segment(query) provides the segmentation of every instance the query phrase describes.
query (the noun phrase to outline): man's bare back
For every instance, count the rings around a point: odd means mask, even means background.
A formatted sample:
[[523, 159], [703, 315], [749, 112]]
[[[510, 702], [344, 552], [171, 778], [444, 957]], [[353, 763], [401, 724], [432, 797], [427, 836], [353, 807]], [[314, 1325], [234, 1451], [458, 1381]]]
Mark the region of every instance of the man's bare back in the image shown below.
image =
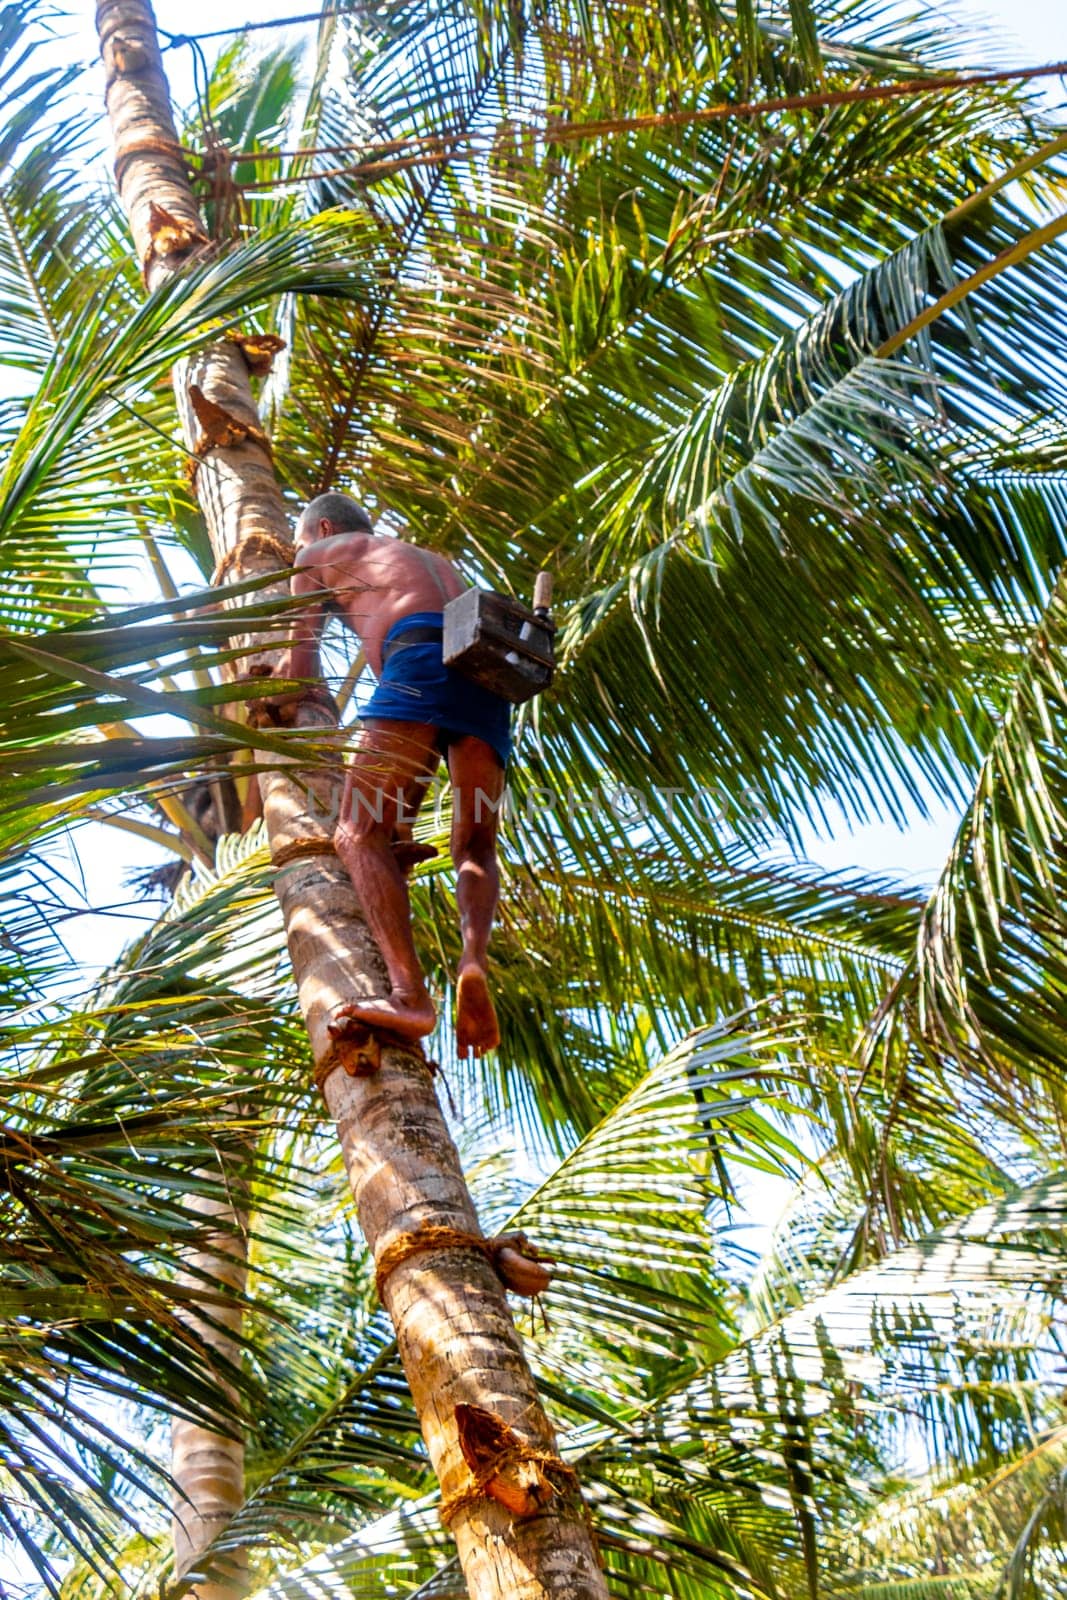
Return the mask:
[[[320, 678], [319, 641], [330, 611], [338, 611], [360, 642], [380, 685], [364, 715], [364, 728], [350, 765], [334, 844], [358, 894], [369, 927], [386, 963], [391, 994], [347, 1007], [334, 1021], [339, 1032], [352, 1024], [374, 1026], [413, 1040], [429, 1034], [436, 1020], [413, 941], [406, 883], [398, 851], [411, 852], [411, 825], [445, 748], [453, 793], [452, 851], [463, 946], [456, 982], [456, 1040], [461, 1054], [481, 1054], [499, 1044], [499, 1030], [486, 976], [486, 952], [499, 893], [496, 838], [509, 741], [507, 704], [478, 687], [450, 681], [441, 661], [441, 627], [441, 611], [465, 586], [448, 559], [398, 540], [374, 536], [364, 511], [346, 496], [330, 494], [312, 502], [299, 521], [292, 593], [309, 602], [298, 613], [280, 676], [309, 680]], [[392, 661], [383, 683], [384, 649], [391, 629], [390, 652], [402, 648], [411, 652]]]
[[380, 678], [382, 669], [382, 645], [393, 624], [414, 613], [439, 611], [466, 588], [452, 563], [442, 556], [396, 539], [347, 530], [306, 545], [298, 552], [296, 592], [304, 588], [299, 575], [312, 580], [314, 587], [328, 592], [340, 608], [345, 621], [360, 640], [374, 674]]

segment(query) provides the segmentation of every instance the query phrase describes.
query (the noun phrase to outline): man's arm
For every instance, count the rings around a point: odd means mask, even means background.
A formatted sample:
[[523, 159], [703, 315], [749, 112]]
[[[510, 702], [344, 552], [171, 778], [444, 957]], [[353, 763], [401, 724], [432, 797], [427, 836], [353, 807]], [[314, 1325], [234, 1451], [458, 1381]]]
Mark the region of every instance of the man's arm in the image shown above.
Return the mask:
[[[329, 592], [313, 547], [306, 547], [298, 553], [290, 586], [292, 596], [305, 602], [295, 614], [286, 653], [279, 665], [275, 676], [317, 681], [321, 676], [320, 643], [327, 619], [327, 596]], [[319, 598], [317, 602], [309, 598], [317, 594]]]

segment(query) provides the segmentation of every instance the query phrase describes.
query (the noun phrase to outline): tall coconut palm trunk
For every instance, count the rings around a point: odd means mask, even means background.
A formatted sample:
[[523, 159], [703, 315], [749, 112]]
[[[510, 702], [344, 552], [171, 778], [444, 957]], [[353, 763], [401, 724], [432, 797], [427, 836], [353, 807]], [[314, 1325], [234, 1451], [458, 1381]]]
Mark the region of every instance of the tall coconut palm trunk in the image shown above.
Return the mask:
[[[197, 1559], [225, 1529], [244, 1499], [244, 1444], [237, 1436], [224, 1434], [187, 1419], [175, 1418], [172, 1424], [171, 1471], [179, 1490], [174, 1507], [173, 1538], [175, 1570], [180, 1576], [196, 1565]], [[189, 1204], [208, 1216], [221, 1216], [225, 1231], [206, 1237], [204, 1247], [189, 1256], [186, 1286], [218, 1285], [236, 1298], [243, 1294], [247, 1273], [247, 1254], [243, 1228], [231, 1229], [236, 1218], [224, 1203], [194, 1197]], [[196, 1600], [240, 1600], [248, 1591], [248, 1554], [240, 1548], [222, 1554], [212, 1564], [212, 1577], [198, 1583], [192, 1593]], [[213, 1307], [212, 1322], [198, 1321], [198, 1331], [206, 1344], [229, 1362], [239, 1359], [240, 1312], [237, 1305]]]
[[[422, 1050], [372, 1042], [371, 1060], [354, 1045], [333, 1040], [328, 1027], [337, 1007], [385, 990], [385, 976], [346, 872], [330, 850], [330, 818], [337, 816], [339, 774], [327, 772], [301, 782], [278, 770], [262, 780], [264, 808], [292, 961], [316, 1067], [316, 1077], [337, 1125], [359, 1220], [382, 1277], [382, 1288], [472, 1600], [599, 1600], [607, 1594], [580, 1499], [555, 1457], [556, 1447], [509, 1311], [502, 1283], [486, 1255], [461, 1237], [481, 1232]], [[200, 247], [204, 229], [176, 137], [151, 8], [145, 0], [102, 0], [97, 12], [119, 189], [149, 288], [180, 269]], [[195, 482], [221, 576], [237, 581], [284, 565], [290, 533], [240, 348], [230, 341], [214, 344], [173, 374], [187, 444], [201, 461]], [[311, 704], [299, 713], [302, 726], [329, 726], [329, 715]], [[409, 1255], [412, 1234], [438, 1228], [433, 1248]], [[213, 404], [238, 424], [212, 433]], [[181, 1485], [195, 1505], [198, 1485]]]

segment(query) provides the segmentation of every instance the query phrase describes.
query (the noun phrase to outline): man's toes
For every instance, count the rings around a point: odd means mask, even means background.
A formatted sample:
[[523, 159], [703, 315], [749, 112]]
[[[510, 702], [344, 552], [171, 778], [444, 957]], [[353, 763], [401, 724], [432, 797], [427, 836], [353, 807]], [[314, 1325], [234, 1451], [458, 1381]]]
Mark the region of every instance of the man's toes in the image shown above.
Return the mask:
[[345, 1004], [335, 1010], [328, 1024], [328, 1031], [332, 1037], [339, 1040], [366, 1033], [369, 1025], [357, 1016], [353, 1004]]
[[436, 1021], [436, 1010], [428, 997], [408, 999], [395, 995], [349, 1003], [336, 1011], [331, 1030], [335, 1035], [362, 1026], [392, 1033], [406, 1040], [422, 1039], [433, 1031]]
[[464, 1056], [471, 1051], [478, 1057], [499, 1045], [499, 1028], [485, 973], [481, 968], [471, 967], [460, 972], [457, 994], [456, 1042], [459, 1053]]

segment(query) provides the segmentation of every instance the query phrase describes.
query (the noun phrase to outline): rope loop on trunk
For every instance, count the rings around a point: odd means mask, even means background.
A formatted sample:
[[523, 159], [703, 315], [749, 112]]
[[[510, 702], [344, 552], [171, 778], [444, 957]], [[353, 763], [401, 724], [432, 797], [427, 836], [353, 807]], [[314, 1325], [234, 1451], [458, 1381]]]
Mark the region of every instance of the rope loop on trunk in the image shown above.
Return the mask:
[[251, 560], [260, 557], [268, 557], [275, 561], [279, 569], [289, 569], [293, 564], [295, 553], [294, 546], [264, 532], [254, 532], [238, 540], [219, 560], [211, 577], [210, 586], [216, 587], [232, 569], [247, 559]]
[[332, 838], [308, 837], [294, 839], [278, 846], [272, 853], [272, 864], [279, 868], [297, 860], [336, 854]]
[[139, 155], [159, 155], [177, 159], [188, 172], [192, 168], [193, 154], [175, 140], [161, 137], [151, 137], [131, 141], [124, 144], [115, 152], [113, 164], [116, 181], [120, 185], [127, 161]]
[[485, 1258], [506, 1288], [535, 1299], [548, 1287], [552, 1275], [542, 1263], [552, 1259], [542, 1255], [522, 1233], [514, 1232], [487, 1237], [443, 1224], [426, 1224], [416, 1230], [398, 1234], [376, 1258], [376, 1288], [380, 1300], [385, 1283], [398, 1266], [420, 1253], [463, 1248], [475, 1252]]
[[493, 1255], [494, 1240], [446, 1225], [426, 1224], [417, 1230], [398, 1234], [376, 1259], [376, 1287], [379, 1300], [388, 1277], [402, 1264], [419, 1253], [452, 1249], [469, 1249], [481, 1254], [494, 1266]]

